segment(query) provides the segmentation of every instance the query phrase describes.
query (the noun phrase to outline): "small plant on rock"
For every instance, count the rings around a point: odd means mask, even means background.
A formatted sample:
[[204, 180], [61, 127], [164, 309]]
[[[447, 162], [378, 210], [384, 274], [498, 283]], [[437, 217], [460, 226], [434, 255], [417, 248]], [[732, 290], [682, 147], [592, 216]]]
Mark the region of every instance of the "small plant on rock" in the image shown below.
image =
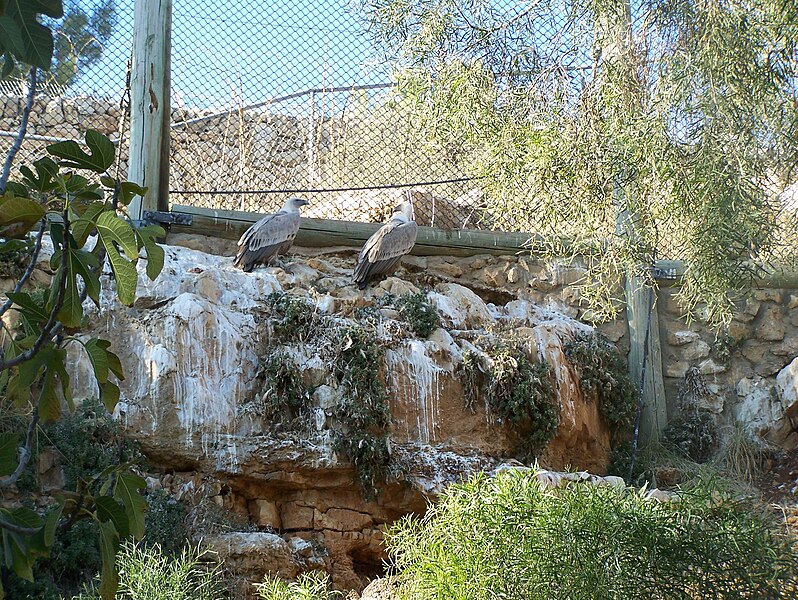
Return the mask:
[[397, 300], [395, 305], [404, 320], [408, 323], [415, 334], [420, 338], [426, 338], [439, 326], [440, 320], [437, 311], [434, 306], [428, 301], [424, 292], [404, 294]]
[[631, 378], [625, 361], [619, 352], [605, 337], [598, 333], [580, 334], [563, 345], [565, 355], [578, 371], [583, 391], [588, 394], [595, 393], [599, 401], [599, 409], [602, 416], [609, 425], [617, 431], [631, 425], [638, 400], [639, 392]]
[[262, 583], [256, 585], [258, 596], [261, 600], [332, 600], [343, 598], [343, 592], [331, 590], [329, 577], [326, 573], [318, 571], [310, 571], [299, 575], [296, 581], [288, 582], [276, 577], [269, 577]]
[[301, 415], [303, 411], [307, 407], [310, 396], [309, 392], [302, 382], [301, 374], [292, 356], [285, 351], [279, 350], [268, 355], [261, 364], [258, 376], [263, 382], [263, 391], [260, 402], [265, 415], [270, 418], [280, 418], [284, 417], [292, 421]]
[[319, 320], [315, 305], [305, 298], [285, 293], [275, 292], [266, 297], [266, 303], [271, 311], [270, 321], [275, 336], [282, 341], [302, 341], [312, 336], [318, 330]]
[[335, 362], [334, 373], [344, 393], [336, 411], [336, 417], [343, 429], [335, 436], [334, 449], [347, 457], [355, 466], [360, 484], [367, 498], [375, 497], [378, 486], [386, 480], [390, 458], [387, 431], [390, 421], [387, 391], [379, 372], [383, 351], [373, 334], [361, 327], [349, 327], [343, 331]]

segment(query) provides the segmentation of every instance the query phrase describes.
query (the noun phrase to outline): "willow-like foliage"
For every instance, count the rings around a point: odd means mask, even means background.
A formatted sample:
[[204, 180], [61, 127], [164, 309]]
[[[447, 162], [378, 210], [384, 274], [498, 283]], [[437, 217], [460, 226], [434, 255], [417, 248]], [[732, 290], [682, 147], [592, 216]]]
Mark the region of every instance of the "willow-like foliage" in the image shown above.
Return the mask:
[[680, 294], [686, 313], [720, 323], [730, 318], [734, 300], [763, 270], [798, 255], [795, 206], [785, 208], [785, 191], [798, 180], [798, 94], [798, 10], [790, 0], [632, 0], [542, 0], [537, 3], [491, 0], [362, 0], [360, 7], [386, 59], [392, 61], [402, 97], [415, 103], [413, 126], [424, 130], [432, 151], [450, 150], [484, 185], [495, 210], [548, 241], [537, 249], [549, 255], [578, 257], [588, 268], [582, 291], [598, 319], [614, 316], [618, 308], [618, 284], [626, 274], [646, 269], [658, 258], [684, 260], [686, 268]]

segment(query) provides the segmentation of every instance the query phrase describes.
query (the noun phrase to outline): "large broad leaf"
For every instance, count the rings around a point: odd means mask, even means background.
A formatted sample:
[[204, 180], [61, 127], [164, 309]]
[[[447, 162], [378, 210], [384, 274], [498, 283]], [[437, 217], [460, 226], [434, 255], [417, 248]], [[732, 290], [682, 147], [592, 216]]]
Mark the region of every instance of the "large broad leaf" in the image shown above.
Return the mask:
[[95, 229], [95, 222], [98, 216], [107, 208], [105, 202], [94, 202], [85, 207], [79, 219], [73, 221], [71, 231], [74, 239], [78, 248], [82, 248], [86, 243], [91, 231]]
[[100, 593], [103, 600], [114, 600], [118, 584], [118, 572], [116, 564], [116, 557], [119, 547], [119, 537], [115, 525], [110, 521], [99, 523], [100, 533], [100, 550], [102, 562], [101, 578], [100, 583]]
[[109, 412], [113, 413], [120, 399], [121, 394], [118, 386], [110, 381], [106, 381], [100, 388], [100, 400]]
[[144, 196], [148, 188], [140, 186], [134, 182], [125, 181], [120, 184], [120, 193], [119, 200], [122, 205], [128, 206], [135, 196]]
[[73, 250], [70, 254], [73, 271], [82, 278], [87, 291], [88, 296], [94, 301], [95, 305], [99, 306], [100, 282], [96, 270], [99, 265], [99, 259], [93, 254], [84, 250]]
[[97, 516], [101, 522], [112, 522], [120, 538], [126, 538], [129, 534], [129, 520], [125, 508], [114, 498], [107, 496], [100, 496], [94, 499], [97, 510]]
[[[22, 36], [18, 24], [10, 16], [3, 14], [0, 18], [0, 51], [6, 54], [6, 60], [7, 62], [11, 54], [19, 55], [24, 54], [25, 50]], [[7, 74], [2, 77], [7, 77]]]
[[44, 355], [42, 361], [45, 369], [41, 382], [41, 387], [39, 403], [39, 414], [42, 421], [49, 422], [57, 420], [61, 415], [61, 402], [56, 388], [60, 382], [61, 391], [67, 401], [71, 405], [71, 395], [69, 389], [69, 376], [65, 368], [66, 350], [51, 346], [38, 354]]
[[9, 18], [16, 24], [21, 41], [21, 47], [16, 50], [8, 48], [20, 62], [46, 70], [50, 69], [54, 47], [52, 31], [38, 21], [38, 15], [42, 14], [55, 19], [61, 18], [63, 14], [63, 8], [61, 0], [7, 0], [5, 11], [5, 16]]
[[[88, 295], [93, 300], [95, 305], [99, 305], [100, 282], [95, 270], [99, 263], [97, 257], [86, 251], [69, 248], [62, 254], [66, 254], [68, 268], [66, 273], [67, 281], [63, 304], [58, 314], [58, 318], [65, 327], [79, 327], [83, 316], [83, 310], [78, 283], [78, 276], [82, 279]], [[57, 269], [62, 259], [52, 261]], [[52, 258], [56, 259], [57, 255]]]
[[0, 433], [0, 476], [6, 476], [11, 474], [16, 468], [18, 464], [18, 447], [19, 441], [18, 434], [7, 432], [5, 433]]
[[45, 214], [45, 209], [38, 202], [25, 198], [17, 197], [11, 191], [7, 191], [0, 198], [0, 237], [9, 238], [23, 238]]
[[147, 261], [146, 272], [150, 280], [155, 280], [163, 268], [165, 255], [164, 250], [156, 242], [156, 238], [163, 237], [166, 235], [164, 229], [159, 226], [153, 225], [137, 228], [136, 232], [139, 239], [139, 246], [145, 248], [147, 255]]
[[17, 293], [9, 292], [6, 294], [14, 303], [13, 308], [21, 313], [22, 317], [26, 319], [31, 325], [44, 324], [48, 320], [49, 314], [43, 304], [41, 304], [27, 292], [21, 292]]
[[104, 212], [97, 217], [96, 225], [101, 241], [107, 252], [110, 263], [116, 279], [118, 299], [125, 305], [132, 305], [135, 299], [136, 288], [138, 280], [137, 270], [134, 264], [119, 253], [117, 244], [121, 247], [127, 256], [132, 260], [137, 259], [138, 253], [137, 238], [129, 224], [111, 212]]
[[121, 501], [124, 505], [128, 517], [130, 528], [130, 532], [136, 539], [140, 539], [144, 534], [144, 524], [147, 507], [147, 503], [144, 497], [140, 494], [138, 490], [146, 488], [146, 483], [144, 479], [132, 473], [121, 473], [117, 476], [116, 485], [114, 491], [114, 497]]
[[95, 376], [99, 384], [105, 383], [108, 379], [109, 366], [106, 348], [111, 343], [104, 340], [94, 338], [83, 344], [92, 364]]
[[85, 169], [100, 173], [105, 172], [113, 162], [115, 152], [113, 144], [105, 135], [93, 130], [86, 130], [85, 141], [92, 154], [85, 153], [77, 143], [71, 140], [48, 145], [47, 150], [50, 154], [61, 159], [61, 165], [67, 167]]
[[37, 173], [34, 174], [28, 166], [21, 166], [19, 169], [23, 176], [24, 182], [32, 189], [42, 193], [48, 192], [56, 189], [59, 185], [57, 178], [59, 169], [57, 164], [51, 158], [45, 157], [37, 160], [33, 164]]

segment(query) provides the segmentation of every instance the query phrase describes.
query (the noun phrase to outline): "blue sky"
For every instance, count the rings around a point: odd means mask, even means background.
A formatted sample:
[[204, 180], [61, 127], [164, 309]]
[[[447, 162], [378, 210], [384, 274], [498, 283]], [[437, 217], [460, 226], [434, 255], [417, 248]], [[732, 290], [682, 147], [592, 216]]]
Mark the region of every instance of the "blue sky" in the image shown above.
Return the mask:
[[[388, 81], [387, 71], [380, 65], [368, 64], [371, 53], [370, 42], [356, 14], [348, 10], [347, 0], [303, 0], [263, 2], [252, 0], [242, 8], [243, 3], [223, 2], [207, 0], [173, 0], [172, 83], [174, 103], [205, 107], [225, 107], [234, 102], [253, 103], [309, 88], [381, 83]], [[70, 93], [93, 93], [118, 97], [124, 86], [125, 66], [129, 54], [133, 20], [133, 0], [116, 0], [118, 17], [117, 29], [101, 60], [83, 75], [73, 87]], [[92, 0], [82, 0], [83, 7], [93, 6]]]

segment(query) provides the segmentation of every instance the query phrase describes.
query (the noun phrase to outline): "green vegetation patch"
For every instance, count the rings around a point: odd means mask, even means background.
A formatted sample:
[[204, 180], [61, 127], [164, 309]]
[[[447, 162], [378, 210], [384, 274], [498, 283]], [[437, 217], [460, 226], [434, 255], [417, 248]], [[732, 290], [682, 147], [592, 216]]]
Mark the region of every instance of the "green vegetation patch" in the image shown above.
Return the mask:
[[406, 294], [397, 299], [395, 305], [403, 320], [409, 324], [415, 335], [421, 338], [427, 338], [435, 329], [439, 327], [440, 319], [435, 306], [428, 302], [425, 292], [419, 292], [417, 293]]
[[679, 494], [676, 500], [664, 503], [644, 498], [644, 491], [620, 491], [610, 486], [571, 484], [559, 489], [542, 489], [533, 472], [508, 471], [491, 478], [481, 473], [465, 483], [450, 486], [422, 518], [407, 516], [390, 527], [386, 535], [392, 570], [402, 583], [402, 599], [423, 600], [459, 598], [479, 599], [502, 598], [507, 600], [550, 599], [581, 600], [703, 598], [735, 599], [742, 598], [794, 599], [798, 593], [798, 555], [791, 540], [783, 537], [777, 524], [754, 507], [707, 484]]
[[579, 373], [581, 387], [586, 394], [595, 393], [598, 398], [600, 414], [611, 428], [618, 431], [631, 425], [639, 396], [638, 388], [631, 379], [625, 359], [618, 351], [612, 343], [599, 333], [578, 335], [563, 345], [564, 354]]

